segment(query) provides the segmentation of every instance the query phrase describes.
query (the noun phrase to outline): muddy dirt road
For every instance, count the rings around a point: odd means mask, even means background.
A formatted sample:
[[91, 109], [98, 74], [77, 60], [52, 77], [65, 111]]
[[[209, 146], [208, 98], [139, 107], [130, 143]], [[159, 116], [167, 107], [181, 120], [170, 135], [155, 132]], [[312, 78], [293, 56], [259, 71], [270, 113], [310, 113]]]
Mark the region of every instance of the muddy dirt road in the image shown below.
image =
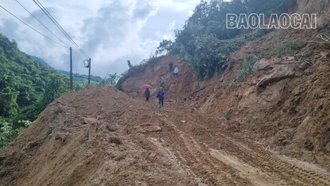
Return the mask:
[[0, 185], [25, 186], [82, 186], [120, 186], [135, 185], [152, 186], [156, 185], [169, 186], [220, 186], [224, 185], [233, 186], [275, 186], [279, 185], [290, 186], [330, 186], [330, 173], [314, 165], [278, 155], [266, 149], [262, 145], [221, 129], [219, 121], [202, 115], [188, 107], [182, 107], [183, 103], [166, 101], [164, 108], [158, 108], [156, 99], [152, 98], [148, 104], [141, 98], [133, 99], [121, 92], [110, 87], [90, 87], [77, 93], [70, 93], [50, 104], [34, 123], [0, 153]]
[[[166, 108], [161, 108], [158, 116], [163, 123], [162, 132], [149, 134], [149, 137], [168, 150], [168, 152], [185, 171], [189, 177], [200, 185], [253, 185], [258, 186], [295, 185], [304, 186], [311, 185], [325, 186], [330, 185], [330, 174], [326, 171], [310, 164], [278, 155], [267, 150], [263, 147], [254, 142], [239, 137], [226, 134], [221, 130], [216, 127], [212, 120], [203, 118], [204, 117], [196, 113], [189, 114], [181, 109], [175, 108], [170, 105]], [[184, 119], [180, 119], [172, 113], [180, 116]]]

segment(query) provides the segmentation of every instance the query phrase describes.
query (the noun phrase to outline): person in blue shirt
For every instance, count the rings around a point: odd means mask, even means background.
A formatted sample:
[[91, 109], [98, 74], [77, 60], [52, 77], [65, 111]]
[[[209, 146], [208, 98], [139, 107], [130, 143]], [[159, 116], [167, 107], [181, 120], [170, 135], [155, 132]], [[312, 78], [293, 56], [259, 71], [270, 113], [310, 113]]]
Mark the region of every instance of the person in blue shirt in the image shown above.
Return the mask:
[[157, 93], [156, 95], [156, 99], [157, 97], [159, 102], [159, 107], [162, 107], [164, 102], [164, 98], [166, 93], [165, 92], [163, 89], [163, 87], [160, 87], [160, 88]]

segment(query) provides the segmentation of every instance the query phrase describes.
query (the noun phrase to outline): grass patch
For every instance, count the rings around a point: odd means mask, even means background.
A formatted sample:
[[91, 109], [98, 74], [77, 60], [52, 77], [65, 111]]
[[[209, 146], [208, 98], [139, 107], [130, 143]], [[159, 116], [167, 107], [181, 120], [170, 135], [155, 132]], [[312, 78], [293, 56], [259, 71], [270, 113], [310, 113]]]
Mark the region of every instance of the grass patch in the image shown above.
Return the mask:
[[290, 41], [276, 48], [275, 54], [283, 54], [294, 50], [298, 50], [298, 49], [302, 48], [302, 46], [303, 44], [299, 42], [295, 41]]
[[233, 112], [233, 110], [231, 108], [229, 109], [224, 113], [224, 117], [226, 120], [230, 120], [230, 118]]
[[86, 127], [84, 138], [87, 140], [89, 139], [89, 127]]
[[235, 80], [229, 85], [229, 89], [231, 89], [235, 87], [239, 86], [239, 85], [246, 77], [252, 73], [257, 71], [257, 67], [256, 69], [255, 65], [257, 61], [256, 59], [253, 59], [246, 62], [244, 62], [243, 66], [238, 73], [238, 74]]
[[316, 11], [314, 12], [318, 13], [324, 10], [326, 6], [327, 7], [328, 6], [330, 1], [328, 0], [319, 0], [319, 1], [316, 7]]

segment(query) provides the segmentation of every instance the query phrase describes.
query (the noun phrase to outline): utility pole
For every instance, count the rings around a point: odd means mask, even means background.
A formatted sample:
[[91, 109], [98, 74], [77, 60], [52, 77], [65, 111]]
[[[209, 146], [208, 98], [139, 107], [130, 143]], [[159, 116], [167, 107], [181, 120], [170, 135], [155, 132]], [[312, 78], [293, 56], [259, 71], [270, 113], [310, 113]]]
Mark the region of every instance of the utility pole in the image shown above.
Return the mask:
[[73, 90], [73, 82], [72, 67], [72, 47], [70, 47], [70, 89]]
[[91, 58], [89, 58], [89, 61], [88, 65], [89, 69], [88, 78], [88, 84], [90, 84], [91, 68]]

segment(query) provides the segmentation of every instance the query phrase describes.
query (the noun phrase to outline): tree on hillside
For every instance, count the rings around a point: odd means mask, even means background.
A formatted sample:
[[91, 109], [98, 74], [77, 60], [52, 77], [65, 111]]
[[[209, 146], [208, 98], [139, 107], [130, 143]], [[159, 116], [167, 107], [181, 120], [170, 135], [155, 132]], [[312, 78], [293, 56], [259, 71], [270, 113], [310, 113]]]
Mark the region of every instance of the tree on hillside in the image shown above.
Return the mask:
[[70, 80], [66, 77], [54, 76], [50, 76], [46, 86], [45, 91], [43, 98], [43, 105], [47, 105], [66, 92], [69, 91], [69, 85], [68, 87], [69, 81]]
[[104, 78], [102, 82], [101, 81], [99, 85], [110, 84], [108, 85], [115, 86], [120, 78], [120, 76], [116, 73], [114, 74], [108, 74], [108, 77]]
[[169, 52], [173, 44], [174, 43], [170, 40], [162, 40], [164, 41], [160, 42], [159, 46], [156, 51], [156, 55], [161, 54], [164, 52], [167, 52], [165, 53]]
[[[297, 1], [295, 0], [272, 0], [268, 1], [260, 0], [235, 0], [228, 2], [221, 0], [216, 0], [206, 1], [202, 0], [196, 7], [193, 14], [186, 22], [182, 30], [175, 30], [175, 41], [168, 47], [170, 55], [178, 55], [189, 60], [194, 72], [202, 79], [207, 79], [213, 76], [217, 72], [221, 72], [226, 66], [226, 60], [229, 54], [240, 47], [244, 45], [245, 42], [258, 38], [267, 33], [271, 30], [231, 29], [226, 28], [227, 19], [226, 15], [229, 13], [235, 14], [246, 13], [262, 13], [269, 14], [270, 12], [277, 13], [285, 12], [289, 8]], [[160, 46], [166, 46], [167, 42], [162, 41]], [[165, 50], [164, 47], [159, 48]]]
[[12, 91], [10, 87], [5, 87], [7, 88], [2, 89], [0, 93], [0, 116], [7, 117], [7, 118], [12, 117], [16, 115], [18, 110], [18, 106], [16, 102], [17, 97], [19, 93], [20, 92], [15, 91]]
[[60, 73], [54, 69], [44, 65], [40, 62], [35, 60], [30, 56], [24, 53], [19, 50], [16, 41], [10, 40], [6, 37], [0, 34], [0, 149], [17, 136], [19, 131], [18, 129], [22, 127], [26, 127], [25, 122], [21, 122], [27, 120], [32, 121], [37, 118], [38, 114], [52, 101], [67, 91], [69, 91], [69, 77]]

